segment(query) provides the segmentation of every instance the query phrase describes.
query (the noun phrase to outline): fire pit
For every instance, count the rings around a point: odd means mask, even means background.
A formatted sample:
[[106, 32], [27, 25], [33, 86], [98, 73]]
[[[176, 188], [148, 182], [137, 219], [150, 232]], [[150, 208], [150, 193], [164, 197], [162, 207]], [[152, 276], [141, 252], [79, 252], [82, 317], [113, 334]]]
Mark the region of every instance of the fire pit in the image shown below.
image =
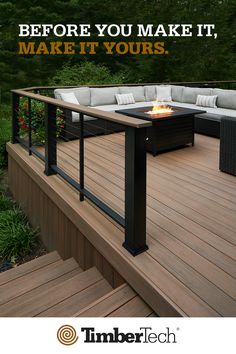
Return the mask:
[[156, 104], [156, 101], [152, 107], [140, 107], [129, 109], [118, 110], [115, 112], [136, 118], [147, 120], [152, 122], [152, 126], [147, 129], [147, 144], [146, 142], [147, 151], [151, 152], [154, 156], [159, 153], [172, 149], [185, 146], [189, 144], [194, 145], [194, 115], [196, 114], [205, 113], [205, 111], [173, 106], [167, 106], [161, 103]]
[[160, 102], [156, 101], [157, 102], [153, 102], [153, 106], [152, 110], [146, 112], [150, 115], [153, 116], [160, 114], [165, 114], [172, 113], [174, 111], [171, 107]]

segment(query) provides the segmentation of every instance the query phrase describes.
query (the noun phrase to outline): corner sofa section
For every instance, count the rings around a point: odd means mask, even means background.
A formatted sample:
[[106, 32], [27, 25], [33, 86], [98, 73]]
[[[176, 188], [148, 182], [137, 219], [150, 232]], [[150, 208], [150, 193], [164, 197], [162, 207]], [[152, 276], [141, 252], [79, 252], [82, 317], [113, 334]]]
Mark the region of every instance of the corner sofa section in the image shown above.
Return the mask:
[[[163, 102], [175, 106], [205, 110], [207, 113], [195, 115], [195, 132], [217, 137], [220, 138], [220, 122], [223, 117], [229, 116], [236, 120], [236, 91], [210, 88], [202, 88], [171, 85], [171, 101]], [[54, 92], [56, 99], [62, 99], [61, 93], [73, 92], [79, 104], [106, 111], [113, 111], [126, 108], [132, 108], [148, 106], [152, 106], [152, 102], [156, 100], [158, 87], [163, 86], [170, 86], [168, 85], [149, 85], [145, 86], [131, 86], [109, 87], [95, 88], [97, 87], [81, 87], [65, 89], [56, 89]], [[122, 126], [96, 118], [84, 116], [85, 136], [110, 133], [124, 130]], [[66, 121], [66, 127], [65, 132], [66, 136], [69, 140], [80, 136], [80, 123], [79, 114], [73, 114], [69, 111], [65, 111]], [[211, 96], [217, 96], [216, 108], [197, 106], [196, 103], [198, 95]], [[117, 105], [116, 94], [126, 94], [132, 92], [135, 103], [124, 105]]]

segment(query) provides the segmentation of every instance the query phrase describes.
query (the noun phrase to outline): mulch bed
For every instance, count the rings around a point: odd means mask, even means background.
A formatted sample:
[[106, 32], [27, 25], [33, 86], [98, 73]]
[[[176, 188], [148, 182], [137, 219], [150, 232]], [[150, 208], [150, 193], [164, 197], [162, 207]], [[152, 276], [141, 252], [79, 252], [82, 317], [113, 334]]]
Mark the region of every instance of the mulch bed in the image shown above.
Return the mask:
[[24, 255], [18, 258], [14, 263], [9, 260], [0, 261], [0, 273], [12, 268], [16, 267], [24, 263], [28, 262], [32, 260], [48, 253], [44, 246], [43, 245], [39, 240], [37, 244], [35, 247], [31, 252]]

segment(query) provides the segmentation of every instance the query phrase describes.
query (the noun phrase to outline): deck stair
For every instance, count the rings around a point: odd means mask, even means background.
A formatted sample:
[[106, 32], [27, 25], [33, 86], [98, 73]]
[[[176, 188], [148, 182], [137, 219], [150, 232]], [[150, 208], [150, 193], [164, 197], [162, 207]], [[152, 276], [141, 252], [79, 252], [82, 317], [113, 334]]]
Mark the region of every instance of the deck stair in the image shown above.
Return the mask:
[[132, 289], [127, 283], [123, 284], [114, 290], [107, 281], [95, 267], [83, 271], [78, 264], [73, 258], [62, 260], [57, 252], [55, 251], [0, 274], [0, 317], [87, 317], [140, 317], [155, 316], [152, 310]]

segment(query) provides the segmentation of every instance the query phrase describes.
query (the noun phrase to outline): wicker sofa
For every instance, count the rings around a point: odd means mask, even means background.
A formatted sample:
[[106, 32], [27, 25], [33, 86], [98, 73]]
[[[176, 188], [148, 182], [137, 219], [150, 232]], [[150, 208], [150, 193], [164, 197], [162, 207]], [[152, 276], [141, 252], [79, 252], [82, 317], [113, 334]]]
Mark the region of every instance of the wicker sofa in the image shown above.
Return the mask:
[[[168, 104], [189, 108], [203, 109], [207, 113], [195, 115], [195, 132], [220, 138], [220, 125], [222, 117], [231, 117], [236, 120], [236, 90], [228, 90], [212, 88], [203, 88], [171, 85], [171, 102], [165, 102]], [[54, 92], [55, 98], [62, 99], [61, 93], [75, 92], [74, 93], [79, 104], [92, 107], [106, 111], [114, 111], [118, 109], [139, 107], [152, 105], [152, 103], [156, 98], [156, 93], [158, 86], [154, 85], [148, 85], [146, 86], [129, 86], [93, 88], [85, 87], [80, 87], [65, 89], [56, 89]], [[117, 131], [123, 130], [123, 127], [113, 123], [107, 122], [92, 117], [84, 116], [85, 136], [101, 134], [106, 134]], [[72, 112], [65, 110], [66, 122], [66, 126], [64, 135], [68, 139], [78, 138], [80, 134], [80, 123], [79, 114], [72, 116]], [[217, 107], [215, 108], [196, 106], [197, 95], [213, 96], [217, 95]], [[117, 93], [121, 94], [132, 93], [136, 103], [126, 105], [118, 105], [115, 96]]]

